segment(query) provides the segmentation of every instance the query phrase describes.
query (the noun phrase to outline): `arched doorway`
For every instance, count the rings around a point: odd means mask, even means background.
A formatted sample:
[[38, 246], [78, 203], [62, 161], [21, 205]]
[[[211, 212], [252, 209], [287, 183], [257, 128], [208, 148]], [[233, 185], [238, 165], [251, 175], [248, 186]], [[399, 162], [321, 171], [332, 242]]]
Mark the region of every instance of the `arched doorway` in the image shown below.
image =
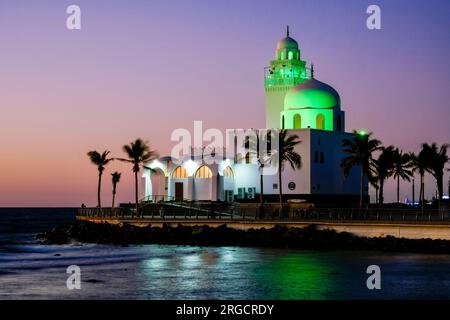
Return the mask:
[[234, 200], [234, 173], [231, 167], [227, 166], [223, 171], [222, 184], [222, 190], [223, 196], [222, 200], [223, 200], [227, 202], [233, 202]]
[[211, 169], [204, 165], [201, 165], [197, 170], [194, 176], [194, 192], [193, 196], [194, 200], [212, 200], [212, 181], [213, 175]]
[[174, 190], [172, 194], [176, 202], [177, 201], [183, 201], [185, 197], [185, 188], [187, 188], [187, 180], [188, 176], [187, 172], [185, 168], [181, 166], [176, 167], [172, 173], [173, 189]]
[[158, 168], [156, 168], [152, 170], [151, 177], [152, 191], [152, 195], [150, 200], [157, 202], [167, 200], [167, 179], [162, 169]]

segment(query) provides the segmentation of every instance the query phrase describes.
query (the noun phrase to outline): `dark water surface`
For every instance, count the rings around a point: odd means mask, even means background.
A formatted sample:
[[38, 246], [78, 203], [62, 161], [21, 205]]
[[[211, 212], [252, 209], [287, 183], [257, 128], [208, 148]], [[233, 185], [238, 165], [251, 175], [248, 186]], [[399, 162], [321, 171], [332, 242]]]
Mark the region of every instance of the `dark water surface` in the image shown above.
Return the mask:
[[[34, 239], [35, 234], [62, 223], [74, 220], [75, 209], [17, 209], [1, 208], [0, 213], [0, 299], [202, 299], [385, 299], [450, 298], [450, 255], [437, 255], [367, 252], [324, 252], [260, 248], [220, 247], [198, 247], [163, 245], [116, 246], [76, 243], [58, 246], [40, 245]], [[374, 264], [381, 268], [381, 290], [368, 290], [366, 286], [366, 267]], [[72, 264], [81, 267], [81, 290], [68, 290], [66, 284], [67, 277], [66, 268]]]

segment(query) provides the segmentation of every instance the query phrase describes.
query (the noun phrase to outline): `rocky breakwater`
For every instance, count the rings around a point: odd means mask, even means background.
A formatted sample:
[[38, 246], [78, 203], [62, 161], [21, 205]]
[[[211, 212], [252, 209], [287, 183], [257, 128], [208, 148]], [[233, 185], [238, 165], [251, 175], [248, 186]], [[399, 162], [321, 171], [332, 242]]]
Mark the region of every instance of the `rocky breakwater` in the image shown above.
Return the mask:
[[120, 245], [137, 244], [164, 244], [206, 246], [244, 246], [267, 247], [294, 248], [313, 250], [368, 250], [406, 252], [437, 253], [450, 254], [450, 241], [425, 239], [418, 240], [392, 237], [380, 237], [374, 238], [358, 237], [346, 232], [339, 233], [332, 230], [318, 230], [314, 225], [304, 228], [289, 228], [282, 226], [276, 226], [270, 229], [250, 229], [246, 231], [229, 228], [225, 225], [214, 228], [207, 226], [197, 226], [191, 227], [179, 225], [175, 227], [164, 226], [160, 227], [138, 227], [128, 224], [114, 225], [106, 223], [96, 223], [81, 221], [76, 221], [58, 226], [49, 231], [40, 234], [36, 237], [44, 244], [65, 244], [74, 241], [82, 242]]

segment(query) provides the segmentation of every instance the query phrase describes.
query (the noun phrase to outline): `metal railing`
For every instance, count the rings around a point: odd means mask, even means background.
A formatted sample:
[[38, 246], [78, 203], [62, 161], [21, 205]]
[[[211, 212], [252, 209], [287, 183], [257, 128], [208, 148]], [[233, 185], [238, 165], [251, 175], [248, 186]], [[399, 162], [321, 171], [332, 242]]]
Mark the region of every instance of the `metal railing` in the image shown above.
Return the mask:
[[357, 220], [362, 221], [390, 221], [394, 222], [417, 221], [425, 222], [436, 221], [443, 221], [450, 222], [450, 219], [448, 210], [428, 209], [423, 210], [417, 209], [406, 209], [384, 208], [365, 208], [361, 209], [357, 208], [315, 208], [311, 210], [291, 209], [290, 219], [314, 220], [351, 221]]
[[[273, 207], [264, 209], [263, 213], [259, 207], [246, 207], [210, 202], [171, 202], [169, 203], [155, 203], [147, 204], [139, 209], [139, 219], [173, 219], [184, 219], [195, 220], [202, 219], [225, 220], [251, 220], [280, 221], [312, 221], [316, 220], [327, 221], [360, 221], [401, 222], [414, 223], [419, 222], [450, 223], [450, 215], [448, 209], [444, 210], [430, 209], [423, 210], [417, 209], [404, 209], [370, 208], [365, 209], [353, 208], [318, 208], [304, 209], [286, 206], [281, 214], [278, 208]], [[136, 212], [135, 208], [121, 208], [80, 208], [76, 215], [80, 217], [95, 217], [119, 219], [124, 219], [137, 218]]]
[[171, 196], [165, 195], [149, 195], [151, 196], [146, 196], [139, 200], [141, 201], [138, 201], [142, 204], [144, 204], [148, 202], [156, 203], [160, 202], [164, 202], [171, 201], [175, 200], [175, 198]]

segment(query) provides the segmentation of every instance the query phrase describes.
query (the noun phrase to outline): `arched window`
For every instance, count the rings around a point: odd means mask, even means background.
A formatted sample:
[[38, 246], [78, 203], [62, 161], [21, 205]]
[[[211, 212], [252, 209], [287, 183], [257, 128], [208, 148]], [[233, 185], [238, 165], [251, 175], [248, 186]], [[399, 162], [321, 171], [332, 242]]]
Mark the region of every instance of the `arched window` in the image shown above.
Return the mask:
[[324, 130], [325, 128], [325, 118], [323, 114], [319, 114], [318, 116], [317, 114], [316, 121], [316, 129], [319, 129]]
[[210, 169], [204, 165], [203, 165], [196, 171], [195, 178], [200, 179], [205, 179], [212, 178], [212, 173]]
[[284, 60], [284, 52], [281, 52], [280, 55], [280, 60]]
[[296, 129], [300, 129], [301, 127], [301, 118], [300, 114], [295, 114], [293, 120], [293, 128]]
[[296, 55], [296, 60], [297, 60], [301, 59], [299, 57], [299, 52], [297, 52]]
[[285, 117], [283, 114], [282, 119], [282, 129], [286, 128], [285, 127]]
[[342, 131], [342, 129], [341, 116], [339, 115], [337, 115], [336, 122], [336, 130], [338, 131]]
[[234, 176], [233, 170], [232, 170], [230, 166], [228, 166], [224, 169], [223, 174], [223, 176], [226, 178], [233, 178]]
[[188, 176], [187, 172], [184, 167], [180, 166], [178, 166], [173, 172], [172, 177], [175, 179], [179, 179], [188, 178]]
[[293, 60], [293, 53], [294, 52], [290, 51], [288, 53], [288, 60]]

